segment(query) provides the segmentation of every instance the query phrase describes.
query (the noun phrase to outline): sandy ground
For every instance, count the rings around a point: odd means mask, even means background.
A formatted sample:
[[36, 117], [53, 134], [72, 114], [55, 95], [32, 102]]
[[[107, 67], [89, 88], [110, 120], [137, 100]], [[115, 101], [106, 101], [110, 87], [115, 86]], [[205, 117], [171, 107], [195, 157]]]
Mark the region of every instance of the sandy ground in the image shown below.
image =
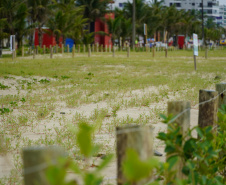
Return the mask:
[[[93, 103], [84, 105], [74, 108], [68, 108], [63, 102], [58, 102], [56, 109], [53, 111], [54, 115], [54, 119], [48, 120], [48, 124], [45, 124], [47, 120], [43, 120], [38, 123], [35, 129], [36, 132], [26, 129], [22, 134], [21, 138], [28, 138], [34, 140], [44, 137], [46, 129], [53, 129], [53, 127], [61, 127], [59, 122], [60, 118], [65, 118], [68, 120], [72, 120], [74, 115], [77, 113], [79, 113], [89, 117], [96, 108], [109, 108], [108, 103], [106, 102]], [[167, 100], [162, 101], [157, 104], [152, 104], [148, 107], [135, 107], [124, 109], [120, 109], [117, 113], [117, 118], [126, 118], [128, 115], [132, 118], [137, 119], [141, 114], [145, 115], [146, 114], [148, 115], [152, 109], [157, 107], [160, 109], [166, 110]], [[14, 78], [6, 79], [0, 79], [0, 82], [11, 87], [10, 89], [0, 90], [0, 100], [3, 96], [10, 95], [18, 95], [18, 80], [30, 80], [27, 78], [12, 76]], [[8, 153], [5, 155], [0, 155], [0, 178], [5, 176], [9, 176], [11, 170], [15, 168], [13, 157], [14, 153]], [[162, 157], [158, 157], [160, 161], [165, 161], [164, 146], [159, 140], [155, 138], [160, 131], [166, 131], [166, 125], [160, 122], [153, 124], [152, 120], [149, 120], [149, 125], [152, 125], [154, 128], [154, 149], [164, 154]], [[114, 159], [103, 173], [104, 179], [106, 184], [111, 183], [115, 184], [116, 172], [116, 159]], [[96, 138], [96, 143], [105, 139], [110, 147], [115, 147], [115, 134], [113, 130], [111, 134], [104, 132], [97, 133]], [[155, 93], [159, 90], [153, 87], [150, 87], [144, 90], [137, 90], [130, 92], [128, 92], [128, 96], [122, 97], [128, 100], [131, 96], [139, 96], [145, 93]], [[191, 127], [196, 126], [198, 121], [198, 109], [191, 109]], [[17, 116], [17, 115], [21, 114], [19, 110], [15, 109], [12, 114]], [[20, 95], [27, 95], [27, 90], [20, 90]], [[169, 100], [173, 100], [175, 97], [171, 96]], [[60, 112], [66, 112], [63, 116]], [[40, 77], [32, 77], [34, 78], [41, 79]], [[38, 93], [38, 91], [33, 91], [33, 93]], [[168, 88], [166, 87], [158, 87], [161, 88]], [[2, 124], [0, 121], [0, 125]]]

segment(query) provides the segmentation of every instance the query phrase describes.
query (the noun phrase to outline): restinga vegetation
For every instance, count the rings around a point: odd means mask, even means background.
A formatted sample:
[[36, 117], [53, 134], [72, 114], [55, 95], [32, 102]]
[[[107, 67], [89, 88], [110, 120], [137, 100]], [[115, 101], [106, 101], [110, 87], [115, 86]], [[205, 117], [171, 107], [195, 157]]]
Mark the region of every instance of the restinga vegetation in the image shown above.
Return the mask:
[[[39, 45], [42, 46], [42, 36], [44, 32], [43, 27], [48, 27], [56, 38], [57, 43], [59, 43], [59, 38], [63, 36], [63, 40], [67, 37], [71, 38], [77, 43], [91, 43], [94, 41], [93, 36], [93, 25], [95, 20], [98, 19], [104, 20], [105, 14], [114, 12], [115, 16], [115, 20], [106, 20], [109, 30], [109, 34], [113, 43], [117, 39], [121, 38], [123, 41], [127, 39], [131, 40], [132, 36], [132, 18], [133, 6], [132, 2], [125, 3], [123, 9], [110, 9], [111, 0], [94, 0], [90, 1], [86, 0], [9, 0], [0, 0], [0, 46], [3, 39], [8, 39], [10, 35], [15, 34], [19, 48], [26, 43], [22, 43], [25, 38], [29, 38], [29, 46], [34, 42], [33, 34], [34, 35], [35, 28], [37, 28], [39, 37]], [[155, 0], [151, 1], [139, 0], [135, 0], [136, 10], [136, 36], [143, 36], [143, 26], [146, 22], [148, 30], [148, 37], [153, 37], [156, 32], [167, 33], [167, 38], [168, 38], [174, 35], [182, 34], [190, 37], [194, 32], [198, 34], [200, 39], [202, 35], [201, 13], [193, 10], [189, 11], [181, 10], [177, 10], [175, 6], [167, 7], [163, 6], [163, 1], [159, 1]], [[205, 40], [219, 40], [222, 34], [226, 34], [226, 30], [218, 25], [211, 19], [205, 16]]]

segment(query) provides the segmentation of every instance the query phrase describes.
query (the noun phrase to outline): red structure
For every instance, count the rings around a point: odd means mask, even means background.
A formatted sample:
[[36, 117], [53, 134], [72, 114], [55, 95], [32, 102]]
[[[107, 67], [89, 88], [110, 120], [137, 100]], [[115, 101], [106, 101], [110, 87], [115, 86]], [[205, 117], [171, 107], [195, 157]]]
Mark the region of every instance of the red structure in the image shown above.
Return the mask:
[[[95, 36], [94, 40], [95, 44], [98, 43], [100, 44], [98, 45], [103, 45], [103, 46], [107, 45], [107, 46], [111, 45], [112, 47], [111, 37], [106, 35], [107, 36], [103, 36], [101, 35], [95, 34]], [[106, 33], [108, 33], [108, 28], [107, 24], [102, 21], [99, 19], [98, 18], [95, 22], [95, 26], [94, 30], [95, 32], [102, 31]], [[114, 17], [115, 17], [113, 13], [110, 13], [105, 15], [105, 19], [114, 19]]]
[[[44, 28], [43, 38], [42, 41], [42, 46], [41, 46], [42, 48], [44, 44], [48, 49], [51, 46], [49, 45], [55, 46], [57, 44], [56, 41], [55, 37], [51, 34], [51, 30], [47, 28]], [[37, 46], [39, 45], [39, 42], [38, 29], [35, 29], [35, 34], [34, 45]], [[62, 36], [59, 40], [59, 47], [63, 46], [62, 45], [63, 40]]]
[[184, 43], [184, 35], [178, 35], [178, 45], [179, 49], [183, 49]]

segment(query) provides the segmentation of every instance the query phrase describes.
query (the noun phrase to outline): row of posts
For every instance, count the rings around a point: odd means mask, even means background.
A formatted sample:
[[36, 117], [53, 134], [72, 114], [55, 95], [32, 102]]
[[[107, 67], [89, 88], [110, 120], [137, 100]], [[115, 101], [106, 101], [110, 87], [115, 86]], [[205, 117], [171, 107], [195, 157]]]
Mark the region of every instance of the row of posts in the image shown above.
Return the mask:
[[[91, 57], [91, 52], [98, 52], [99, 50], [97, 46], [95, 51], [94, 46], [93, 44], [91, 49], [91, 45], [89, 43], [88, 48], [88, 57]], [[53, 58], [53, 53], [56, 53], [57, 55], [58, 51], [58, 46], [55, 46], [54, 49], [50, 44], [49, 50], [50, 48], [50, 58]], [[113, 52], [112, 53], [113, 57], [115, 57], [115, 53], [116, 49], [113, 45], [113, 48], [112, 49], [110, 44], [108, 49], [107, 44], [105, 47], [105, 51]], [[35, 56], [38, 55], [38, 47], [36, 47], [34, 51], [33, 49], [33, 59], [35, 59]], [[156, 47], [152, 47], [152, 56], [155, 57], [155, 51], [159, 51], [158, 50]], [[127, 57], [130, 57], [130, 47], [126, 47], [127, 55]], [[75, 45], [73, 45], [72, 50], [72, 57], [76, 56], [75, 55]], [[13, 59], [16, 58], [16, 54], [15, 50], [12, 54], [12, 57]], [[43, 54], [46, 54], [46, 47], [44, 44], [43, 49]], [[167, 57], [168, 49], [165, 48], [165, 57]], [[64, 52], [64, 46], [62, 45], [61, 53], [63, 54]], [[22, 47], [22, 57], [24, 57], [24, 47]], [[67, 51], [69, 54], [70, 50], [69, 45], [67, 45]], [[83, 51], [85, 54], [86, 49], [85, 45], [83, 45]], [[146, 47], [146, 52], [150, 52], [150, 48], [148, 47]], [[77, 52], [80, 53], [80, 45], [78, 45], [78, 47]], [[31, 47], [30, 49], [29, 47], [29, 53], [31, 56], [32, 51]], [[99, 51], [103, 52], [103, 45], [101, 45], [101, 50]], [[123, 49], [119, 48], [119, 52], [120, 51]], [[55, 51], [56, 52], [53, 52], [53, 48]], [[135, 50], [134, 47], [133, 50]]]
[[[148, 47], [137, 47], [133, 47], [133, 51], [139, 51], [143, 48], [142, 51], [150, 52], [151, 49], [152, 51], [152, 56], [155, 57], [155, 52], [158, 51], [165, 51], [165, 55], [166, 59], [168, 55], [168, 50], [173, 51], [178, 50], [178, 48], [176, 47], [167, 48], [163, 47], [152, 47], [152, 49], [147, 46]], [[92, 44], [92, 48], [90, 44], [88, 46], [88, 57], [92, 56], [91, 55], [91, 52], [103, 52], [103, 51], [107, 52], [107, 51], [111, 52], [112, 51], [113, 53], [113, 57], [115, 57], [115, 53], [116, 47], [115, 49], [114, 45], [112, 49], [110, 44], [109, 47], [106, 45], [105, 44], [105, 49], [104, 51], [103, 46], [102, 44], [100, 48], [99, 47], [97, 43], [96, 48], [94, 44]], [[53, 47], [50, 44], [49, 50], [50, 48], [50, 58], [53, 58], [53, 53], [58, 53], [58, 45], [57, 45]], [[38, 49], [39, 47], [37, 45], [36, 47], [33, 51], [33, 57], [34, 59], [36, 54], [37, 56], [39, 49]], [[205, 57], [207, 60], [208, 56], [208, 49], [209, 48], [205, 47]], [[75, 55], [75, 45], [73, 45], [72, 50], [72, 57], [76, 56]], [[12, 59], [16, 58], [16, 51], [15, 49], [12, 53]], [[128, 58], [130, 54], [130, 48], [128, 47], [126, 47], [127, 55]], [[46, 54], [46, 47], [44, 44], [43, 49], [43, 54]], [[62, 55], [64, 52], [64, 46], [62, 43], [61, 51]], [[86, 47], [87, 46], [83, 45], [83, 53], [87, 52], [86, 51]], [[24, 47], [22, 47], [21, 55], [24, 57]], [[67, 46], [67, 53], [71, 52], [70, 51], [70, 48], [68, 44]], [[80, 45], [78, 45], [77, 50], [78, 53], [80, 53]], [[32, 50], [30, 46], [29, 51], [30, 56], [32, 54]], [[122, 51], [122, 47], [117, 47], [119, 51]], [[200, 47], [200, 49], [204, 49], [202, 48]], [[185, 49], [185, 47], [182, 48]], [[220, 48], [223, 49], [223, 47]]]
[[[113, 57], [115, 57], [115, 55], [116, 47], [109, 45], [109, 48], [106, 44], [105, 46], [105, 50], [103, 50], [103, 46], [102, 44], [99, 51], [99, 48], [97, 44], [96, 49], [93, 43], [92, 47], [89, 43], [88, 45], [88, 57], [91, 57], [91, 52], [108, 52], [106, 51], [112, 52]], [[155, 57], [155, 52], [160, 51], [165, 51], [165, 56], [167, 59], [168, 55], [168, 50], [172, 51], [177, 49], [175, 48], [165, 48], [151, 47], [153, 48], [146, 47], [146, 52], [148, 52], [152, 51], [152, 56]], [[59, 53], [58, 49], [58, 45], [57, 45], [53, 47], [50, 45], [49, 49], [50, 51], [50, 58], [53, 58], [53, 53]], [[39, 54], [38, 52], [39, 52], [38, 46], [36, 46], [36, 47], [33, 51], [33, 59], [35, 59], [35, 56]], [[130, 57], [130, 47], [126, 47], [127, 55], [127, 57]], [[72, 50], [72, 57], [76, 56], [75, 55], [75, 45], [73, 45]], [[206, 48], [205, 51], [205, 57], [207, 60], [208, 56], [208, 48]], [[16, 58], [16, 51], [13, 51], [12, 54], [12, 59]], [[46, 47], [44, 44], [43, 49], [43, 54], [46, 54]], [[61, 51], [62, 55], [64, 52], [64, 46], [62, 43]], [[87, 46], [83, 45], [83, 53], [87, 52], [86, 51], [86, 47]], [[70, 51], [70, 48], [68, 44], [67, 46], [67, 53], [71, 52]], [[78, 53], [80, 53], [80, 45], [78, 45], [77, 50]], [[24, 47], [22, 47], [22, 57], [24, 57]], [[32, 54], [32, 50], [30, 46], [29, 51], [30, 56]], [[133, 47], [133, 51], [136, 51], [136, 49], [137, 48]], [[122, 51], [122, 48], [118, 48], [119, 51]], [[143, 50], [144, 52], [144, 49]]]
[[[122, 163], [125, 158], [127, 149], [132, 149], [136, 151], [139, 156], [141, 160], [146, 160], [153, 155], [153, 143], [154, 139], [153, 134], [153, 128], [149, 126], [143, 126], [135, 125], [137, 126], [132, 126], [116, 127], [117, 163], [117, 184], [121, 185], [126, 183], [126, 179], [122, 172]], [[51, 159], [51, 162], [56, 162], [57, 158], [64, 155], [63, 151], [56, 147], [28, 147], [23, 150], [24, 171], [24, 175], [25, 185], [33, 185], [36, 183], [44, 185], [48, 185], [45, 178], [45, 168], [34, 171], [35, 167], [39, 167], [45, 163], [47, 159]], [[215, 126], [217, 123], [217, 113], [218, 109], [222, 104], [226, 104], [226, 83], [216, 84], [216, 91], [210, 90], [199, 90], [199, 112], [198, 125], [202, 128], [208, 126]], [[178, 115], [182, 112], [185, 112], [173, 122], [177, 124], [181, 127], [181, 132], [184, 136], [190, 127], [190, 110], [191, 106], [189, 101], [174, 101], [172, 102], [168, 102], [168, 114]], [[183, 179], [182, 169], [183, 167], [182, 162], [179, 161], [174, 167], [177, 172], [175, 178]], [[135, 185], [145, 184], [150, 181], [150, 177], [143, 180], [142, 183], [132, 183]], [[166, 156], [167, 158], [171, 156]], [[49, 164], [50, 162], [46, 163]]]

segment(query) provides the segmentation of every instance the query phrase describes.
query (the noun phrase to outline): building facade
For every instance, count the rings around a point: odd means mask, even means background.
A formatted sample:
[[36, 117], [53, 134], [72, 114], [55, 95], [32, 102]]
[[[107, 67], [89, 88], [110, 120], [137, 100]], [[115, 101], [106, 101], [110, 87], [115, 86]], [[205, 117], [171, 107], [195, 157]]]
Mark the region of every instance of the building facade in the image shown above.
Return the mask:
[[226, 27], [226, 5], [221, 5], [220, 8], [220, 15], [222, 18], [222, 25], [225, 29]]
[[[223, 25], [223, 18], [220, 13], [220, 9], [219, 2], [218, 0], [203, 0], [203, 9], [205, 14], [209, 17], [213, 18], [214, 22], [220, 25]], [[165, 6], [170, 6], [175, 5], [177, 9], [181, 10], [182, 9], [187, 10], [185, 11], [192, 10], [197, 10], [201, 12], [202, 10], [202, 0], [165, 0], [164, 3]]]

